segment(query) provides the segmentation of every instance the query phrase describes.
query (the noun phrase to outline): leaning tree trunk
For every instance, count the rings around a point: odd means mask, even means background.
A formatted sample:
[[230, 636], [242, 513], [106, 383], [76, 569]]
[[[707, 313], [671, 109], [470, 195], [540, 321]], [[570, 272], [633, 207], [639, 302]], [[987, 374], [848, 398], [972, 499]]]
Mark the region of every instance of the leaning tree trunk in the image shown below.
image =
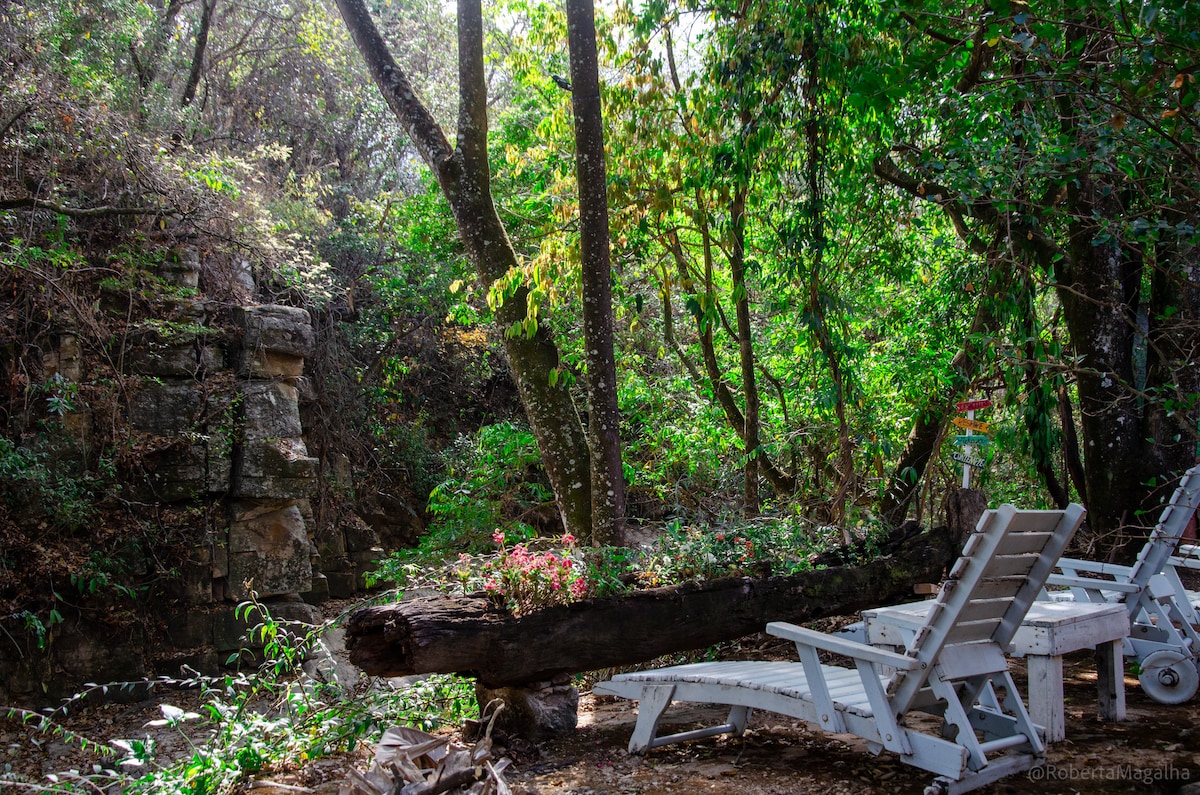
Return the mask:
[[[395, 61], [374, 24], [362, 0], [337, 0], [337, 5], [367, 67], [387, 103], [435, 175], [450, 204], [464, 246], [486, 288], [518, 266], [518, 258], [495, 207], [490, 188], [490, 170], [487, 157], [487, 87], [483, 56], [483, 26], [480, 0], [460, 0], [458, 10], [459, 78], [460, 101], [457, 146], [452, 148], [443, 130], [417, 96], [404, 71]], [[591, 536], [591, 475], [587, 441], [574, 403], [564, 380], [553, 377], [560, 365], [558, 350], [544, 328], [526, 329], [527, 290], [522, 288], [506, 298], [496, 312], [496, 320], [504, 334], [506, 352], [549, 479], [559, 505], [565, 530], [585, 539]]]
[[734, 578], [633, 592], [624, 596], [594, 599], [545, 609], [517, 617], [498, 609], [484, 596], [427, 596], [400, 603], [367, 607], [354, 612], [347, 623], [347, 644], [352, 662], [371, 675], [394, 676], [436, 672], [474, 674], [487, 687], [511, 686], [551, 680], [558, 675], [642, 662], [665, 654], [704, 647], [760, 632], [771, 619], [804, 622], [827, 616], [856, 614], [863, 609], [912, 598], [914, 584], [938, 581], [959, 550], [957, 538], [945, 527], [922, 533], [914, 522], [899, 530], [890, 541], [892, 553], [855, 567], [834, 565], [793, 575], [762, 578]]

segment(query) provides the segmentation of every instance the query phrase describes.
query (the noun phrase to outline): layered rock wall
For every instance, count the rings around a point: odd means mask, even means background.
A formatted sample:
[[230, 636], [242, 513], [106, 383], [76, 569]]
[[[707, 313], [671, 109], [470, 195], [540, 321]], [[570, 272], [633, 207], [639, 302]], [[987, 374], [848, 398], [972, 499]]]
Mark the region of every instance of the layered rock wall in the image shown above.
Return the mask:
[[[320, 616], [314, 605], [330, 596], [349, 597], [362, 588], [362, 575], [381, 554], [378, 536], [356, 517], [316, 532], [311, 502], [323, 467], [306, 449], [300, 406], [306, 358], [313, 353], [314, 331], [306, 310], [280, 305], [225, 306], [199, 297], [173, 299], [163, 304], [161, 316], [132, 324], [117, 353], [127, 397], [123, 422], [143, 453], [121, 489], [149, 513], [174, 510], [194, 517], [180, 533], [188, 539], [183, 560], [174, 560], [166, 580], [133, 609], [145, 611], [149, 621], [114, 635], [78, 617], [57, 627], [54, 642], [39, 650], [0, 651], [0, 704], [71, 693], [85, 681], [126, 680], [155, 675], [178, 676], [182, 665], [210, 675], [254, 644], [247, 631], [262, 617], [238, 606], [253, 597], [279, 620], [316, 623]], [[88, 360], [71, 328], [62, 328], [46, 348], [44, 372], [68, 385], [88, 380]], [[162, 276], [181, 288], [196, 288], [201, 264], [194, 250], [173, 251], [163, 266]], [[63, 425], [83, 444], [93, 419], [86, 406], [63, 412]], [[325, 562], [313, 541], [319, 536]]]

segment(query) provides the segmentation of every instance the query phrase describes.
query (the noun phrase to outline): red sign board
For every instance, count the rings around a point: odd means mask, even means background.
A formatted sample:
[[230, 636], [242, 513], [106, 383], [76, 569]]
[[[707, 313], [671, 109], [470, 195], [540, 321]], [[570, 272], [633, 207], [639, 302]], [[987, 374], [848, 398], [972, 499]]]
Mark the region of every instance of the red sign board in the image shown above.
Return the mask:
[[992, 405], [991, 399], [980, 399], [978, 400], [967, 401], [955, 403], [957, 411], [969, 411], [985, 409]]

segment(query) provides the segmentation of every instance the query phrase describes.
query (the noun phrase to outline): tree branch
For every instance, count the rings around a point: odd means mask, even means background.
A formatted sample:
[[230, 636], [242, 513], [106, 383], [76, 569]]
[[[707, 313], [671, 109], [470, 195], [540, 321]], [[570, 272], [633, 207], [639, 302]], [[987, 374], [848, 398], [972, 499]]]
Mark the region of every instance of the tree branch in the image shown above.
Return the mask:
[[934, 40], [954, 46], [958, 46], [966, 42], [966, 38], [957, 38], [940, 32], [935, 30], [929, 26], [923, 26], [914, 15], [908, 12], [901, 12], [900, 17]]
[[[981, 254], [985, 253], [986, 244], [971, 231], [965, 220], [967, 216], [978, 217], [951, 190], [938, 184], [921, 180], [900, 168], [893, 160], [886, 156], [882, 156], [876, 159], [873, 169], [876, 176], [914, 197], [937, 204], [946, 212], [957, 232], [971, 250]], [[990, 223], [996, 221], [994, 211], [979, 219]]]
[[[875, 160], [873, 170], [875, 175], [912, 196], [938, 204], [947, 214], [959, 235], [973, 252], [986, 257], [991, 249], [988, 243], [972, 232], [965, 221], [969, 217], [991, 226], [996, 232], [1018, 233], [1019, 243], [1028, 246], [1043, 263], [1049, 265], [1057, 261], [1070, 261], [1070, 254], [1039, 228], [1017, 221], [1012, 216], [999, 212], [990, 199], [976, 199], [969, 202], [963, 201], [959, 194], [945, 186], [935, 182], [918, 178], [906, 172], [887, 156], [881, 156]], [[1009, 218], [1006, 229], [1000, 229], [1003, 218]]]
[[991, 63], [997, 49], [986, 42], [987, 26], [980, 26], [974, 36], [974, 45], [969, 57], [966, 69], [959, 79], [955, 86], [955, 90], [963, 94], [967, 93], [982, 82], [982, 73]]
[[41, 209], [76, 218], [85, 218], [109, 216], [134, 215], [165, 215], [174, 213], [163, 208], [149, 207], [127, 207], [103, 206], [88, 208], [77, 208], [63, 205], [50, 201], [28, 196], [14, 199], [0, 199], [0, 210], [31, 209]]
[[335, 0], [348, 28], [388, 106], [393, 111], [425, 161], [441, 182], [447, 175], [446, 170], [453, 157], [453, 150], [441, 127], [418, 97], [402, 68], [396, 63], [378, 31], [362, 0]]
[[7, 134], [10, 128], [22, 117], [34, 107], [33, 103], [29, 103], [17, 111], [0, 125], [0, 141], [2, 141]]
[[187, 109], [193, 101], [204, 71], [204, 60], [214, 12], [217, 0], [207, 0], [203, 3], [200, 24], [200, 28], [197, 35], [190, 72], [181, 97], [180, 108]]

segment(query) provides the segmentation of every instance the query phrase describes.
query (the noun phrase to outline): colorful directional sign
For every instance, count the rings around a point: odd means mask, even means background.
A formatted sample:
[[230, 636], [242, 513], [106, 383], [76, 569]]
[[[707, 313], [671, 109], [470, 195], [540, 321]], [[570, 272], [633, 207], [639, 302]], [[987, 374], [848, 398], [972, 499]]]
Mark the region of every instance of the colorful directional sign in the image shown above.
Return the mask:
[[986, 445], [989, 441], [988, 436], [978, 435], [960, 435], [952, 437], [952, 442], [956, 445]]
[[966, 429], [986, 433], [989, 429], [989, 423], [964, 417], [955, 417], [951, 420], [955, 426]]
[[992, 405], [992, 401], [988, 399], [980, 399], [955, 403], [957, 411], [971, 411], [985, 409]]
[[983, 457], [970, 455], [956, 452], [951, 454], [952, 460], [970, 467], [982, 468], [986, 465], [986, 461]]

